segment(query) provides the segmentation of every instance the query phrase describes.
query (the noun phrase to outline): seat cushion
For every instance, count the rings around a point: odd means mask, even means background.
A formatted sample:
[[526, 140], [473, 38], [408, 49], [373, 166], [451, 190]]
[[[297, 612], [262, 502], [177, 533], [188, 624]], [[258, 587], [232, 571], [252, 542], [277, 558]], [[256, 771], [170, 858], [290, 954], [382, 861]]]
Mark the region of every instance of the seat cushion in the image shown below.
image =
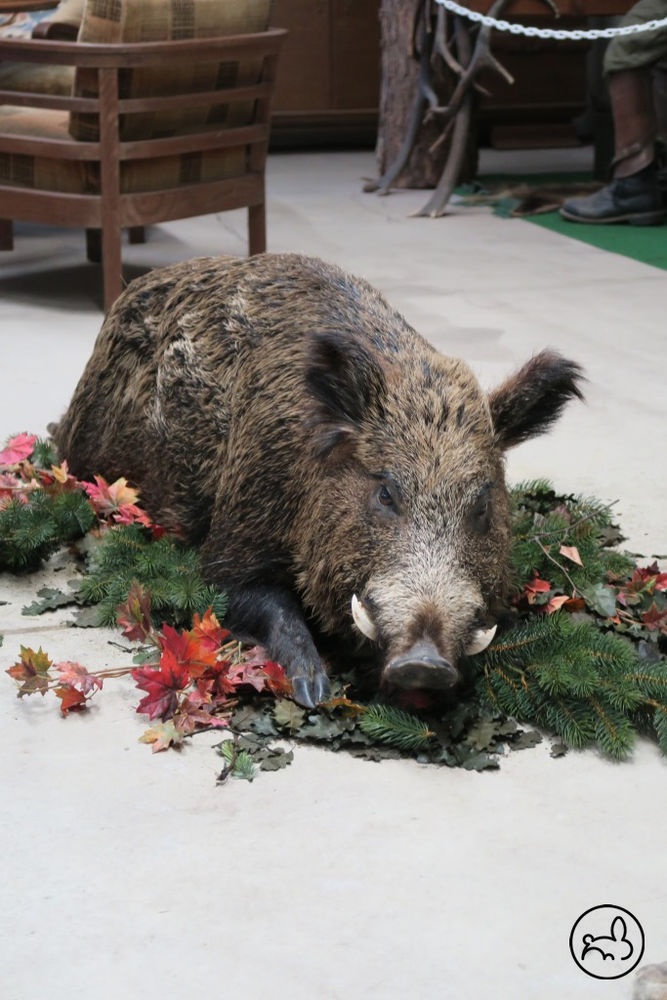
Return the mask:
[[[55, 160], [46, 157], [0, 152], [0, 183], [23, 187], [69, 193], [85, 193], [87, 189], [86, 165], [78, 161]], [[33, 138], [42, 138], [75, 144], [68, 131], [69, 116], [66, 112], [5, 105], [0, 108], [0, 132], [10, 135]]]
[[[246, 169], [246, 160], [243, 150], [221, 150], [129, 162], [121, 165], [121, 193], [133, 193], [174, 188], [186, 184], [231, 178], [242, 175]], [[76, 160], [57, 160], [46, 157], [0, 152], [0, 184], [72, 194], [97, 194], [101, 191], [99, 163]], [[10, 135], [77, 143], [69, 134], [67, 112], [4, 105], [0, 110], [0, 132]]]
[[[268, 28], [271, 0], [115, 0], [87, 0], [78, 40], [92, 43], [153, 42], [261, 32]], [[241, 62], [198, 63], [186, 66], [170, 66], [167, 71], [155, 67], [126, 70], [119, 76], [120, 97], [165, 96], [192, 91], [208, 91], [227, 86], [257, 83], [261, 72], [261, 60], [245, 60]], [[120, 129], [122, 140], [163, 137], [197, 130], [205, 125], [243, 125], [251, 120], [254, 104], [249, 102], [241, 106], [222, 103], [214, 107], [121, 116]], [[75, 138], [94, 140], [98, 138], [97, 120], [93, 115], [72, 114], [71, 133]], [[74, 91], [77, 96], [97, 96], [97, 74], [93, 71], [81, 69], [75, 74]]]

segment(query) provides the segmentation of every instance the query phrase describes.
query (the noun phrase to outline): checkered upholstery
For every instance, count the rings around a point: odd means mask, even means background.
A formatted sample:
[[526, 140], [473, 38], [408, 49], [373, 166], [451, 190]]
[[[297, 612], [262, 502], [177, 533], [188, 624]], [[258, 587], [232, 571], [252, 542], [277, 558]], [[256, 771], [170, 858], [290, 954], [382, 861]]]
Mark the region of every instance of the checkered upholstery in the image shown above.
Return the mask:
[[[164, 41], [250, 33], [266, 30], [269, 22], [271, 0], [85, 0], [65, 0], [66, 15], [76, 16], [75, 4], [84, 5], [78, 39], [82, 42], [103, 43]], [[121, 192], [126, 193], [172, 187], [196, 181], [216, 180], [243, 174], [247, 166], [244, 147], [227, 150], [217, 150], [122, 163], [121, 172]], [[255, 60], [172, 67], [168, 74], [151, 67], [124, 71], [119, 78], [120, 98], [157, 96], [194, 91], [211, 91], [233, 85], [257, 83], [262, 66]], [[165, 137], [190, 132], [246, 124], [251, 118], [254, 104], [221, 104], [178, 111], [124, 115], [120, 123], [120, 141]], [[97, 164], [0, 153], [0, 182], [72, 193], [94, 193], [100, 190], [99, 168]], [[97, 116], [6, 105], [0, 107], [0, 131], [10, 134], [55, 137], [63, 141], [97, 141], [99, 134]], [[73, 77], [73, 93], [77, 96], [97, 96], [97, 72], [79, 67]]]

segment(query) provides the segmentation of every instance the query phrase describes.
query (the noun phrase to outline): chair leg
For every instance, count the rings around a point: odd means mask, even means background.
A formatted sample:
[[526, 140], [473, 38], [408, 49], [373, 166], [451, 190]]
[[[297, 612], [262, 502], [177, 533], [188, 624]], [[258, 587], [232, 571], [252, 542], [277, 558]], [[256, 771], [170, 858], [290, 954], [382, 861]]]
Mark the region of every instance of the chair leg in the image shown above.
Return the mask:
[[103, 296], [105, 313], [109, 311], [115, 301], [121, 293], [123, 286], [122, 271], [121, 232], [118, 227], [107, 225], [102, 231]]
[[87, 258], [89, 262], [96, 263], [100, 263], [102, 259], [102, 248], [101, 231], [98, 229], [86, 229], [86, 240]]
[[260, 205], [250, 206], [248, 210], [249, 255], [253, 255], [266, 252], [266, 216], [265, 203], [261, 203]]
[[0, 219], [0, 250], [4, 250], [9, 251], [13, 249], [13, 223], [11, 219]]
[[145, 228], [142, 226], [135, 226], [128, 229], [129, 244], [142, 244], [146, 242]]

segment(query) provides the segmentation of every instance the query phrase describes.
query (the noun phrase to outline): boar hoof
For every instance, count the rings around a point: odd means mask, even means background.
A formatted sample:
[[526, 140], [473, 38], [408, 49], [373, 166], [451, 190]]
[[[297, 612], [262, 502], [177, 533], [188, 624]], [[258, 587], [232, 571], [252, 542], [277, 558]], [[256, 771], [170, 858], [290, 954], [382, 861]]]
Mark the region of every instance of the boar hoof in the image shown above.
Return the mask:
[[430, 641], [422, 641], [417, 643], [406, 653], [390, 660], [383, 673], [383, 681], [404, 689], [420, 689], [443, 690], [452, 688], [461, 679], [455, 667], [441, 656]]
[[301, 676], [291, 677], [294, 700], [299, 704], [307, 708], [315, 708], [318, 703], [328, 700], [330, 693], [330, 685], [329, 680], [325, 673], [319, 672], [310, 677]]
[[377, 628], [371, 620], [363, 603], [359, 600], [355, 593], [351, 600], [351, 610], [353, 619], [358, 629], [368, 638], [373, 641], [377, 638]]

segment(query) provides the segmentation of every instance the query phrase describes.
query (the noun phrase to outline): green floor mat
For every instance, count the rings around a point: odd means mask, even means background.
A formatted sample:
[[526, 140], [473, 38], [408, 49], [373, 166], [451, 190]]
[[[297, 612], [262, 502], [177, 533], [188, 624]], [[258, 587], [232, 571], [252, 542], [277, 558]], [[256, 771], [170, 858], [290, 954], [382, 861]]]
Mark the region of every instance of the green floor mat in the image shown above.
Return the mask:
[[543, 215], [525, 216], [526, 221], [607, 251], [623, 255], [652, 266], [667, 270], [667, 225], [655, 226], [634, 226], [626, 224], [613, 224], [599, 225], [570, 222], [564, 219], [555, 211]]
[[[526, 221], [609, 252], [616, 253], [667, 271], [667, 224], [646, 227], [623, 224], [609, 224], [599, 225], [571, 222], [563, 219], [556, 210], [541, 214], [523, 215], [510, 221]], [[591, 174], [569, 173], [565, 174], [540, 174], [517, 176], [500, 175], [484, 176], [473, 184], [459, 187], [455, 192], [460, 196], [462, 204], [488, 204], [493, 206], [494, 213], [502, 217], [509, 218], [512, 211], [522, 200], [521, 196], [514, 197], [514, 192], [524, 186], [536, 191], [571, 187], [573, 196], [578, 193], [577, 188], [592, 181]]]

